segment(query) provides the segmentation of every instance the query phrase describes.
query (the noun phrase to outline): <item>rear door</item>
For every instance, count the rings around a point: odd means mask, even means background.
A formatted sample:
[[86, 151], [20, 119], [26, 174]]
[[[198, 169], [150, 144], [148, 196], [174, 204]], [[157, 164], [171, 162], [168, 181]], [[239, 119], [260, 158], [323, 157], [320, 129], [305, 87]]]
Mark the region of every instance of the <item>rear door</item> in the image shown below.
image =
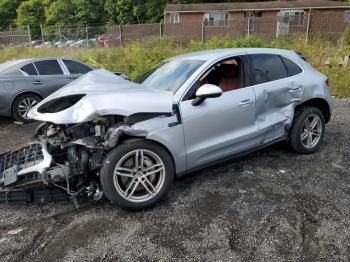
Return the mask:
[[[33, 90], [34, 90], [45, 96], [47, 96], [56, 91], [60, 88], [72, 81], [64, 72], [62, 68], [57, 59], [48, 59], [46, 60], [41, 60], [31, 63], [34, 67], [35, 71], [31, 70], [31, 74], [26, 74], [26, 80]], [[19, 70], [25, 71], [25, 67], [23, 67]], [[28, 67], [33, 67], [30, 65], [25, 65]]]
[[302, 86], [299, 80], [298, 74], [302, 73], [302, 70], [293, 62], [287, 58], [276, 54], [250, 54], [248, 57], [249, 65], [251, 71], [250, 84], [252, 87], [256, 96], [256, 116], [259, 133], [265, 133], [265, 143], [283, 136], [286, 132], [285, 127], [291, 123], [293, 115], [293, 105], [301, 99]]

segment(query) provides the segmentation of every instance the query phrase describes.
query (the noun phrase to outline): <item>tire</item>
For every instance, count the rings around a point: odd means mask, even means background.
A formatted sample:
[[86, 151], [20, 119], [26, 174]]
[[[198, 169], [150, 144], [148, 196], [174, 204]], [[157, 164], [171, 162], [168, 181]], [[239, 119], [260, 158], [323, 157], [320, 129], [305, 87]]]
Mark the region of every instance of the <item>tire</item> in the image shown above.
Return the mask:
[[25, 113], [26, 115], [30, 109], [42, 100], [38, 95], [27, 93], [29, 94], [23, 94], [17, 97], [14, 101], [12, 105], [12, 115], [14, 119], [21, 122], [26, 123], [28, 123], [34, 121], [25, 117]]
[[[164, 148], [153, 142], [142, 139], [133, 139], [125, 141], [119, 145], [108, 154], [104, 161], [100, 174], [101, 185], [106, 196], [111, 202], [116, 204], [125, 209], [132, 210], [139, 210], [148, 208], [156, 204], [166, 196], [172, 185], [174, 180], [174, 167], [172, 159], [168, 152]], [[142, 169], [136, 166], [141, 166], [141, 159], [143, 159]], [[139, 160], [136, 163], [136, 155]]]
[[[307, 107], [302, 107], [297, 111], [291, 128], [290, 135], [290, 144], [293, 150], [298, 153], [303, 154], [311, 154], [317, 151], [320, 147], [322, 143], [325, 131], [325, 121], [323, 113], [319, 109], [314, 107], [306, 106]], [[312, 128], [311, 124], [316, 126]]]

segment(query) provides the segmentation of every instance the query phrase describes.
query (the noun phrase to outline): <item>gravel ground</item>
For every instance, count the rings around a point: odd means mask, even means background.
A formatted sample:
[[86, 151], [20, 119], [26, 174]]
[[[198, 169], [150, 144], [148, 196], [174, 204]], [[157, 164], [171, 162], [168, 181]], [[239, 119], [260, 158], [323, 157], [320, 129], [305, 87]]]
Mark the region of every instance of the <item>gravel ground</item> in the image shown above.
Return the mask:
[[[0, 261], [125, 261], [137, 260], [148, 261], [156, 260], [237, 261], [261, 260], [272, 261], [350, 261], [350, 149], [349, 145], [350, 137], [350, 100], [336, 100], [336, 112], [327, 128], [324, 144], [319, 152], [313, 155], [305, 156], [293, 154], [283, 142], [234, 161], [230, 161], [190, 175], [176, 181], [175, 186], [167, 200], [150, 210], [139, 212], [130, 212], [124, 211], [105, 202], [89, 203], [76, 210], [70, 202], [40, 206], [0, 206]], [[22, 144], [30, 138], [34, 125], [14, 126], [9, 119], [0, 119], [0, 139], [1, 151], [6, 151]]]

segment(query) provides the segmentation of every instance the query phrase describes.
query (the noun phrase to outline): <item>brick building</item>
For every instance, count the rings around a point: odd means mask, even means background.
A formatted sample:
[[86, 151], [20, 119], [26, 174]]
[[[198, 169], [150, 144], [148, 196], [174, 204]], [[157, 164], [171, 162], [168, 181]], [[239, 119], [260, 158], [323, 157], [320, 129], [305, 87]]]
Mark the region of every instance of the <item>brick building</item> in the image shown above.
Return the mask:
[[287, 0], [283, 1], [249, 2], [213, 3], [179, 4], [168, 4], [164, 12], [165, 34], [179, 37], [184, 35], [188, 38], [199, 40], [200, 39], [204, 40], [214, 36], [242, 36], [248, 34], [255, 34], [269, 38], [286, 35], [296, 32], [305, 32], [309, 33], [320, 32], [330, 32], [335, 33], [343, 31], [346, 25], [350, 23], [350, 4], [342, 2], [323, 0]]

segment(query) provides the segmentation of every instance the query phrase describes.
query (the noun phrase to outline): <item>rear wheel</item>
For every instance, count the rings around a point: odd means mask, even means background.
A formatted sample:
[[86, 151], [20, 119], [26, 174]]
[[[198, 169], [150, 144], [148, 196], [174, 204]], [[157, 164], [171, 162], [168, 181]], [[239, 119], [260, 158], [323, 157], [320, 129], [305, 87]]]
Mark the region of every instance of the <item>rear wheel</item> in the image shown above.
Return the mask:
[[147, 208], [155, 204], [165, 197], [171, 186], [174, 179], [174, 169], [172, 159], [166, 150], [160, 146], [147, 140], [138, 139], [126, 141], [121, 144], [109, 153], [104, 162], [101, 172], [101, 183], [106, 196], [112, 203], [116, 203], [123, 208], [136, 210]]
[[290, 133], [290, 143], [293, 150], [299, 153], [304, 154], [312, 154], [318, 150], [323, 140], [325, 129], [325, 121], [324, 117], [322, 113], [318, 108], [312, 107], [302, 107], [296, 114]]
[[14, 119], [21, 122], [26, 123], [34, 121], [30, 119], [27, 116], [28, 112], [37, 104], [41, 101], [41, 99], [38, 95], [32, 94], [22, 94], [15, 99], [13, 103], [12, 110], [12, 114]]

